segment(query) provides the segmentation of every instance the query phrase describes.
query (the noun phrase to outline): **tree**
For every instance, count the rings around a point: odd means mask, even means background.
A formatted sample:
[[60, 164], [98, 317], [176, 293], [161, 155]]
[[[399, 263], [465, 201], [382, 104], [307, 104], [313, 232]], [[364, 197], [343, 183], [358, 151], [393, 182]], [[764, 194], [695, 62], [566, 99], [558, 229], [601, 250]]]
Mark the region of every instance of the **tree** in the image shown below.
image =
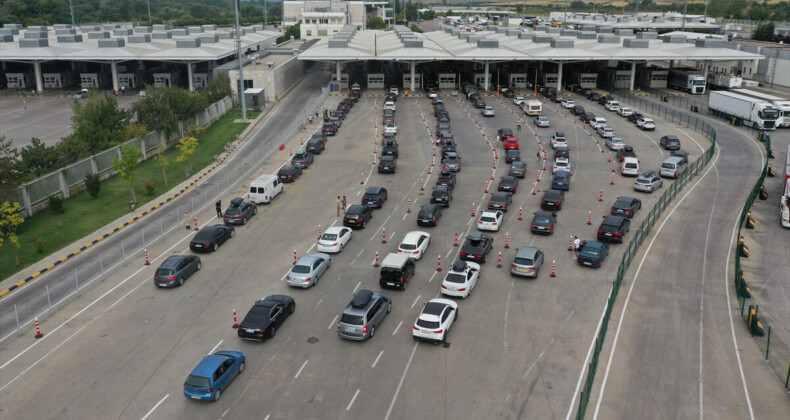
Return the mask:
[[384, 21], [381, 17], [375, 16], [369, 19], [367, 24], [367, 28], [370, 29], [383, 29], [387, 26], [386, 25]]
[[101, 187], [101, 180], [99, 175], [92, 172], [87, 172], [84, 178], [84, 181], [86, 189], [91, 197], [95, 199], [98, 195], [100, 191]]
[[746, 0], [731, 0], [727, 8], [727, 14], [734, 18], [740, 18], [746, 15], [747, 4]]
[[[198, 139], [194, 136], [188, 134], [195, 134], [193, 133], [188, 133], [186, 137], [181, 138], [176, 146], [181, 153], [176, 159], [177, 162], [182, 162], [186, 160], [189, 162], [189, 167], [191, 173], [192, 170], [192, 163], [191, 159], [199, 143]], [[196, 126], [192, 126], [191, 128]]]
[[82, 143], [85, 150], [92, 155], [97, 153], [117, 144], [120, 134], [131, 118], [131, 112], [119, 108], [116, 98], [112, 96], [104, 96], [94, 93], [85, 100], [73, 103], [74, 116], [72, 116], [73, 136]]
[[155, 159], [158, 165], [161, 169], [163, 173], [164, 182], [166, 187], [168, 187], [168, 183], [166, 171], [166, 167], [170, 164], [165, 155], [165, 151], [166, 147], [164, 142], [159, 144], [156, 152]]
[[278, 44], [279, 43], [290, 41], [291, 37], [295, 39], [300, 39], [301, 34], [300, 29], [301, 20], [294, 25], [287, 27], [283, 35], [277, 39]]
[[418, 33], [423, 33], [423, 32], [416, 24], [412, 23], [410, 26], [410, 30], [413, 32]]
[[16, 233], [17, 227], [23, 223], [25, 219], [21, 217], [19, 213], [21, 203], [4, 201], [0, 206], [0, 246], [3, 246], [6, 239], [14, 248], [16, 265], [19, 265], [19, 258], [18, 251], [20, 247], [20, 242]]
[[120, 134], [121, 141], [126, 141], [134, 139], [138, 139], [144, 137], [149, 131], [147, 126], [143, 123], [131, 121], [124, 127]]
[[20, 176], [26, 178], [36, 178], [53, 171], [58, 170], [63, 162], [55, 146], [47, 146], [38, 138], [33, 138], [30, 144], [22, 148], [19, 153], [20, 158], [18, 165]]
[[774, 34], [775, 26], [773, 22], [768, 23], [759, 25], [752, 34], [752, 39], [754, 40], [772, 42]]
[[727, 0], [710, 0], [708, 6], [708, 15], [715, 17], [720, 17], [724, 16], [727, 10], [728, 4]]
[[207, 97], [207, 102], [210, 104], [217, 102], [227, 96], [233, 96], [230, 79], [227, 73], [222, 72], [217, 74], [214, 78], [209, 81], [206, 92], [205, 93]]
[[0, 136], [0, 199], [4, 200], [8, 198], [15, 192], [18, 185], [18, 180], [17, 173], [15, 169], [18, 161], [18, 153], [17, 149], [12, 147], [14, 142], [10, 139], [6, 140], [5, 136]]
[[159, 88], [146, 86], [147, 95], [133, 104], [132, 108], [137, 117], [137, 121], [143, 123], [150, 129], [162, 132], [169, 137], [176, 129], [179, 122], [193, 117], [207, 107], [207, 99], [202, 95], [194, 95], [179, 87], [163, 87]]
[[141, 157], [141, 153], [138, 147], [131, 145], [129, 146], [125, 146], [122, 151], [121, 160], [113, 159], [111, 163], [114, 170], [120, 175], [122, 179], [130, 188], [132, 195], [132, 201], [136, 203], [136, 195], [134, 190], [134, 186], [136, 179], [136, 174], [134, 170], [138, 163]]

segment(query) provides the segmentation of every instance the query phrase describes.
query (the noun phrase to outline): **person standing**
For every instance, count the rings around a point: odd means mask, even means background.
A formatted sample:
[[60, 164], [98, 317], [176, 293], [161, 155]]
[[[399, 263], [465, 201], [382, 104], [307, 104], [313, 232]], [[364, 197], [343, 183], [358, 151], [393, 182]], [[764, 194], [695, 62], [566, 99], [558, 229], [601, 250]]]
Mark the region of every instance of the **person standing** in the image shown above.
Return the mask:
[[338, 217], [342, 214], [340, 214], [341, 210], [341, 204], [342, 206], [341, 197], [339, 196], [337, 196], [337, 207], [336, 214]]
[[579, 254], [581, 245], [581, 240], [577, 237], [579, 236], [574, 236], [573, 246], [574, 252], [574, 259], [578, 259]]
[[218, 219], [219, 218], [223, 218], [222, 209], [222, 205], [221, 200], [218, 200], [215, 205], [216, 210]]
[[347, 206], [347, 200], [345, 195], [343, 195], [342, 198], [342, 208], [343, 212], [346, 212]]
[[541, 150], [539, 147], [537, 154], [537, 163], [540, 164], [541, 162], [542, 152], [541, 154]]

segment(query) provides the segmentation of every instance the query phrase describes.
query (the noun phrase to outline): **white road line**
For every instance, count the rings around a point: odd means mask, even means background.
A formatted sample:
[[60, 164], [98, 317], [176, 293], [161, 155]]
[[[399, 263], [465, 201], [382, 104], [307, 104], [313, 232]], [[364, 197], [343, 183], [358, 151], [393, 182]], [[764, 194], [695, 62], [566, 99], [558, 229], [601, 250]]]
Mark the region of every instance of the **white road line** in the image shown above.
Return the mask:
[[453, 248], [450, 248], [447, 253], [446, 255], [446, 259], [449, 259], [450, 254], [453, 252]]
[[316, 245], [316, 243], [313, 243], [307, 250], [305, 253], [305, 254], [309, 254]]
[[573, 394], [572, 399], [569, 405], [569, 409], [566, 416], [566, 420], [570, 420], [572, 416], [575, 406], [575, 402], [577, 397], [579, 393], [580, 388], [584, 379], [585, 369], [589, 362], [590, 357], [598, 335], [598, 333], [601, 327], [604, 315], [608, 306], [608, 302], [603, 308], [602, 312], [592, 338], [591, 343], [581, 369], [577, 383], [576, 387]]
[[337, 220], [334, 220], [330, 226], [329, 226], [330, 228], [334, 226], [337, 222]]
[[394, 336], [397, 332], [403, 323], [403, 321], [400, 321], [398, 325], [396, 327], [392, 334]]
[[331, 329], [332, 327], [336, 327], [336, 323], [338, 318], [338, 315], [336, 315], [330, 323], [330, 324], [327, 329]]
[[353, 293], [356, 293], [358, 289], [361, 285], [361, 280], [360, 283], [359, 281], [353, 290]]
[[270, 416], [271, 415], [267, 415], [264, 419], [265, 420], [269, 420]]
[[391, 403], [389, 407], [384, 420], [388, 420], [403, 384], [404, 380], [414, 356], [416, 352], [417, 347], [419, 343], [415, 342], [413, 349], [403, 373], [392, 399]]
[[429, 279], [429, 284], [439, 272], [438, 271], [434, 271], [432, 275]]
[[508, 322], [509, 308], [513, 290], [515, 284], [515, 280], [511, 280], [511, 286], [508, 293], [506, 304], [504, 320], [504, 338], [503, 345], [506, 350], [508, 346], [507, 337], [507, 330]]
[[297, 373], [295, 374], [294, 379], [297, 379], [301, 373], [303, 369], [304, 369], [308, 362], [308, 360], [305, 360], [305, 361], [301, 366]]
[[360, 190], [359, 189], [356, 195], [357, 196], [359, 196], [360, 195], [362, 191]]
[[409, 213], [405, 213], [402, 219], [403, 220], [405, 220], [409, 215]]
[[143, 416], [141, 420], [146, 420], [162, 403], [168, 398], [170, 394], [167, 394], [144, 416]]
[[[371, 366], [371, 368], [375, 368], [375, 367], [383, 354], [383, 350], [382, 349]], [[402, 321], [401, 322], [402, 324]]]
[[349, 411], [353, 405], [360, 391], [360, 389], [357, 389], [348, 406], [347, 405], [346, 411]]
[[353, 265], [360, 256], [365, 250], [365, 248], [362, 248], [356, 256], [349, 265]]
[[323, 300], [323, 298], [321, 298], [314, 306], [314, 308], [318, 308], [316, 307], [321, 304]]
[[417, 303], [419, 300], [421, 296], [422, 295], [418, 295], [415, 299], [413, 303], [410, 308], [414, 308], [414, 307]]
[[216, 349], [224, 342], [224, 340], [220, 340], [207, 354], [209, 355], [213, 354]]
[[[291, 271], [289, 269], [289, 272], [288, 272], [282, 276], [283, 277], [279, 280], [281, 281], [285, 280], [285, 278], [289, 275], [287, 274]], [[265, 296], [261, 298], [261, 299], [265, 298]]]

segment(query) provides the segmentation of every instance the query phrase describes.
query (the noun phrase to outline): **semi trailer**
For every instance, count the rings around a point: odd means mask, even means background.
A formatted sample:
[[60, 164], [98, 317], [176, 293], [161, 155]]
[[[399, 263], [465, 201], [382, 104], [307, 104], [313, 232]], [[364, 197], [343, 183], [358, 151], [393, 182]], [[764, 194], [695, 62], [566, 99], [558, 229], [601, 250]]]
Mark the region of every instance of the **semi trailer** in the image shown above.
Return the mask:
[[709, 99], [709, 109], [714, 115], [726, 118], [732, 118], [734, 123], [740, 122], [741, 124], [761, 130], [775, 130], [777, 122], [780, 112], [770, 103], [762, 100], [731, 92], [725, 91], [711, 91]]

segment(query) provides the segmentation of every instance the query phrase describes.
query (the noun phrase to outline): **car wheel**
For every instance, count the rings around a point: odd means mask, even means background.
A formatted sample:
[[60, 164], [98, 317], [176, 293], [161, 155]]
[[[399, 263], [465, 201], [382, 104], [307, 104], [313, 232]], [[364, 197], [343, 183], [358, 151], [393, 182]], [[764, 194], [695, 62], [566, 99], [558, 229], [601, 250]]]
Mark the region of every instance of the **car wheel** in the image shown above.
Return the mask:
[[290, 307], [290, 312], [292, 315], [295, 311], [295, 303], [293, 303]]
[[243, 372], [245, 368], [245, 362], [242, 362], [239, 367], [239, 373]]
[[273, 326], [271, 327], [270, 328], [270, 338], [273, 338], [276, 334], [276, 328], [277, 327]]
[[247, 221], [247, 219], [245, 216], [242, 221], [242, 224], [245, 225], [246, 225]]
[[200, 262], [198, 262], [196, 266], [196, 271], [199, 271], [202, 267], [202, 263]]
[[327, 259], [327, 269], [331, 267], [331, 257], [328, 261]]
[[390, 313], [392, 308], [392, 303], [390, 303], [392, 302], [388, 303], [387, 312], [388, 313]]
[[230, 232], [230, 236], [231, 238], [235, 236], [235, 230], [231, 230]]
[[180, 276], [178, 282], [179, 286], [183, 286], [184, 282], [184, 280], [183, 276]]
[[375, 326], [372, 326], [370, 332], [369, 337], [372, 338], [375, 334]]
[[363, 221], [362, 228], [364, 229], [366, 226], [366, 221]]
[[213, 396], [214, 401], [218, 401], [220, 399], [221, 395], [221, 391], [219, 390], [217, 390], [214, 394], [214, 398]]
[[218, 243], [214, 243], [213, 247], [213, 251], [217, 251], [219, 246], [218, 247]]
[[254, 207], [253, 211], [253, 215], [257, 215], [257, 207]]

